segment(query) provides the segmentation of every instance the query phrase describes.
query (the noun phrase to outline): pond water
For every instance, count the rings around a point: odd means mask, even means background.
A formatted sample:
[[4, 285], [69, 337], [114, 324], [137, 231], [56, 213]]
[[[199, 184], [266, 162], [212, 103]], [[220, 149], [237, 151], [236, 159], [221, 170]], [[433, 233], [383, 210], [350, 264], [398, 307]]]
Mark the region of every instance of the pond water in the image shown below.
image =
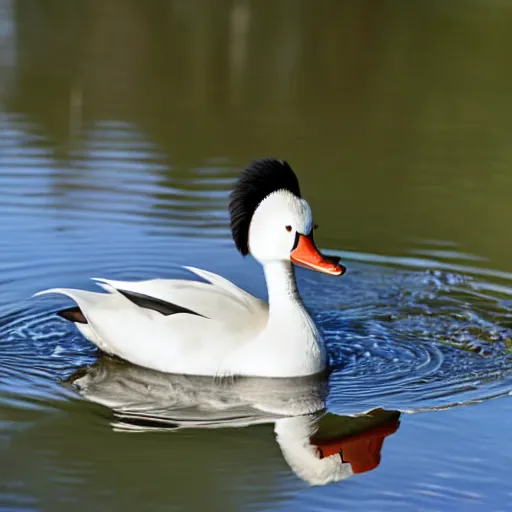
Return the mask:
[[[509, 510], [512, 506], [509, 472], [512, 465], [512, 249], [510, 201], [512, 190], [512, 68], [510, 64], [512, 5], [506, 2], [379, 2], [214, 0], [154, 2], [122, 0], [62, 2], [55, 0], [0, 0], [0, 455], [0, 510], [399, 510]], [[132, 280], [156, 277], [187, 277], [182, 265], [194, 265], [223, 275], [259, 297], [267, 296], [261, 267], [236, 252], [228, 230], [227, 196], [239, 172], [252, 158], [269, 155], [287, 159], [295, 169], [319, 225], [317, 243], [340, 258], [349, 271], [340, 279], [298, 269], [299, 288], [328, 345], [331, 371], [327, 380], [236, 379], [226, 382], [152, 372], [101, 355], [74, 327], [54, 314], [68, 302], [61, 297], [32, 298], [38, 290], [58, 286], [94, 289], [90, 276]]]

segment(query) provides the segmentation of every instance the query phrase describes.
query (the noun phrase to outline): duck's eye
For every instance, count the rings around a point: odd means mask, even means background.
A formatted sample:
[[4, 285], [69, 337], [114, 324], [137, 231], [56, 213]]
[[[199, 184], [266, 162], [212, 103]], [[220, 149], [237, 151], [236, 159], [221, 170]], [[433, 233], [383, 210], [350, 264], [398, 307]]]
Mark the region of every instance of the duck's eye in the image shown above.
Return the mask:
[[292, 226], [290, 225], [288, 225], [285, 227], [288, 232], [291, 232], [292, 230]]
[[319, 224], [314, 224], [313, 226], [313, 230], [317, 230], [319, 226], [317, 225]]

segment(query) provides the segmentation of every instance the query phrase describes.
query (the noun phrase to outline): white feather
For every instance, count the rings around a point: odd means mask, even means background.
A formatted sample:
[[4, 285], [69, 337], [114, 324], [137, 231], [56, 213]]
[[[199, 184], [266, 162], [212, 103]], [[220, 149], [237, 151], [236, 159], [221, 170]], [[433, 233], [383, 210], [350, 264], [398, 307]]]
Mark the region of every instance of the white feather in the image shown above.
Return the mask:
[[208, 318], [228, 323], [232, 331], [253, 331], [264, 326], [268, 316], [268, 305], [263, 301], [247, 293], [225, 279], [213, 273], [190, 267], [185, 267], [209, 282], [207, 283], [187, 280], [155, 279], [135, 282], [112, 280], [101, 278], [93, 278], [97, 283], [108, 291], [120, 290], [139, 293], [181, 306]]

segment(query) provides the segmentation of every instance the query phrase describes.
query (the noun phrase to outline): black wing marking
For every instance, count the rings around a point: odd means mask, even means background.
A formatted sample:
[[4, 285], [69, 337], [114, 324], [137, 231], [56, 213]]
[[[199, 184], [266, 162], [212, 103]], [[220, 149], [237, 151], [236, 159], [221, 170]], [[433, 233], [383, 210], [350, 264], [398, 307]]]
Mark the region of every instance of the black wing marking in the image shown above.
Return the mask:
[[174, 314], [185, 313], [200, 316], [206, 318], [202, 315], [194, 311], [176, 304], [159, 299], [135, 292], [123, 290], [117, 290], [121, 294], [136, 305], [143, 308], [153, 310], [158, 312], [165, 316], [168, 316]]
[[[152, 297], [140, 293], [122, 290], [117, 291], [133, 303], [138, 306], [145, 309], [150, 309], [158, 312], [165, 316], [169, 316], [175, 314], [183, 313], [200, 316], [206, 318], [205, 316], [187, 308], [185, 308], [176, 304]], [[65, 319], [75, 323], [87, 324], [88, 322], [85, 316], [77, 305], [57, 312], [57, 315]]]
[[57, 312], [57, 316], [58, 315], [65, 319], [75, 323], [87, 324], [88, 322], [86, 318], [83, 314], [79, 307], [75, 306], [76, 307], [71, 307]]

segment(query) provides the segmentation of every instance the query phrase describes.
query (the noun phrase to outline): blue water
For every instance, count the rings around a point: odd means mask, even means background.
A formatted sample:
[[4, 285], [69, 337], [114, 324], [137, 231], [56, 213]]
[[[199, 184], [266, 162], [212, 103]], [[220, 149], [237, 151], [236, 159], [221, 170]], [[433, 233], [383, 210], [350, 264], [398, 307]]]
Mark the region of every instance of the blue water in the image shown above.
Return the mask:
[[[507, 134], [511, 133], [508, 2], [466, 4], [385, 2], [376, 6], [357, 2], [216, 2], [205, 0], [194, 6], [179, 0], [157, 4], [130, 1], [76, 2], [0, 0], [0, 457], [0, 510], [334, 510], [503, 511], [512, 509], [512, 488], [508, 476], [512, 463], [512, 276], [510, 230], [511, 159]], [[55, 312], [70, 303], [63, 296], [33, 297], [40, 290], [57, 286], [96, 289], [91, 277], [126, 279], [191, 277], [181, 266], [191, 265], [219, 273], [260, 298], [267, 294], [259, 264], [236, 253], [228, 228], [227, 196], [242, 166], [264, 154], [289, 159], [320, 226], [315, 237], [324, 250], [339, 256], [348, 270], [340, 279], [298, 269], [300, 293], [327, 341], [330, 375], [318, 380], [201, 379], [155, 373], [104, 356]]]
[[[160, 376], [133, 376], [130, 369], [102, 369], [100, 353], [69, 324], [53, 314], [67, 302], [62, 297], [32, 298], [33, 293], [52, 286], [94, 287], [89, 275], [126, 279], [187, 276], [181, 265], [190, 264], [221, 273], [262, 298], [266, 292], [261, 270], [253, 260], [244, 261], [235, 251], [229, 236], [225, 207], [229, 190], [238, 171], [235, 165], [207, 163], [179, 178], [160, 181], [159, 172], [169, 172], [154, 147], [142, 142], [130, 126], [106, 122], [85, 132], [81, 147], [65, 165], [54, 162], [44, 139], [35, 135], [21, 118], [4, 117], [1, 184], [6, 196], [0, 207], [3, 222], [0, 227], [2, 275], [0, 385], [1, 428], [3, 459], [2, 504], [5, 509], [55, 507], [84, 500], [92, 508], [101, 494], [131, 493], [123, 476], [136, 463], [142, 489], [147, 479], [163, 479], [154, 472], [164, 461], [144, 456], [144, 451], [183, 449], [196, 464], [203, 464], [214, 442], [220, 451], [199, 476], [191, 469], [181, 485], [190, 492], [171, 497], [163, 490], [174, 483], [137, 495], [158, 508], [175, 501], [192, 507], [194, 483], [221, 473], [223, 484], [211, 494], [231, 491], [234, 500], [242, 491], [252, 508], [315, 509], [469, 510], [472, 506], [504, 511], [512, 499], [506, 473], [512, 461], [507, 447], [511, 437], [510, 297], [512, 275], [474, 264], [479, 260], [455, 251], [456, 258], [433, 241], [419, 256], [396, 257], [327, 248], [339, 255], [350, 271], [340, 280], [302, 270], [298, 272], [300, 289], [328, 344], [331, 370], [327, 395], [285, 414], [302, 414], [324, 409], [340, 418], [339, 425], [351, 425], [349, 416], [380, 408], [402, 412], [398, 431], [385, 437], [377, 469], [319, 488], [288, 466], [277, 448], [271, 426], [282, 412], [268, 397], [255, 399], [229, 384], [216, 390], [211, 383], [191, 384], [194, 396], [206, 392], [211, 400], [231, 404], [234, 393], [242, 403], [214, 414], [175, 395], [182, 384], [165, 380], [167, 392], [138, 397], [136, 387]], [[115, 460], [127, 449], [131, 452], [115, 476], [99, 471], [109, 457]], [[170, 456], [164, 474], [176, 478], [183, 465]], [[109, 372], [121, 388], [114, 401], [112, 384], [104, 384]], [[83, 389], [69, 384], [78, 376], [92, 379]], [[147, 441], [123, 433], [132, 429], [146, 431]], [[273, 455], [250, 455], [262, 442]], [[83, 447], [69, 450], [68, 443], [78, 443]], [[98, 448], [93, 448], [97, 435], [103, 438]], [[154, 437], [155, 426], [165, 435]], [[105, 404], [91, 408], [87, 402]], [[245, 484], [236, 481], [242, 472]], [[203, 428], [213, 422], [218, 428]]]

